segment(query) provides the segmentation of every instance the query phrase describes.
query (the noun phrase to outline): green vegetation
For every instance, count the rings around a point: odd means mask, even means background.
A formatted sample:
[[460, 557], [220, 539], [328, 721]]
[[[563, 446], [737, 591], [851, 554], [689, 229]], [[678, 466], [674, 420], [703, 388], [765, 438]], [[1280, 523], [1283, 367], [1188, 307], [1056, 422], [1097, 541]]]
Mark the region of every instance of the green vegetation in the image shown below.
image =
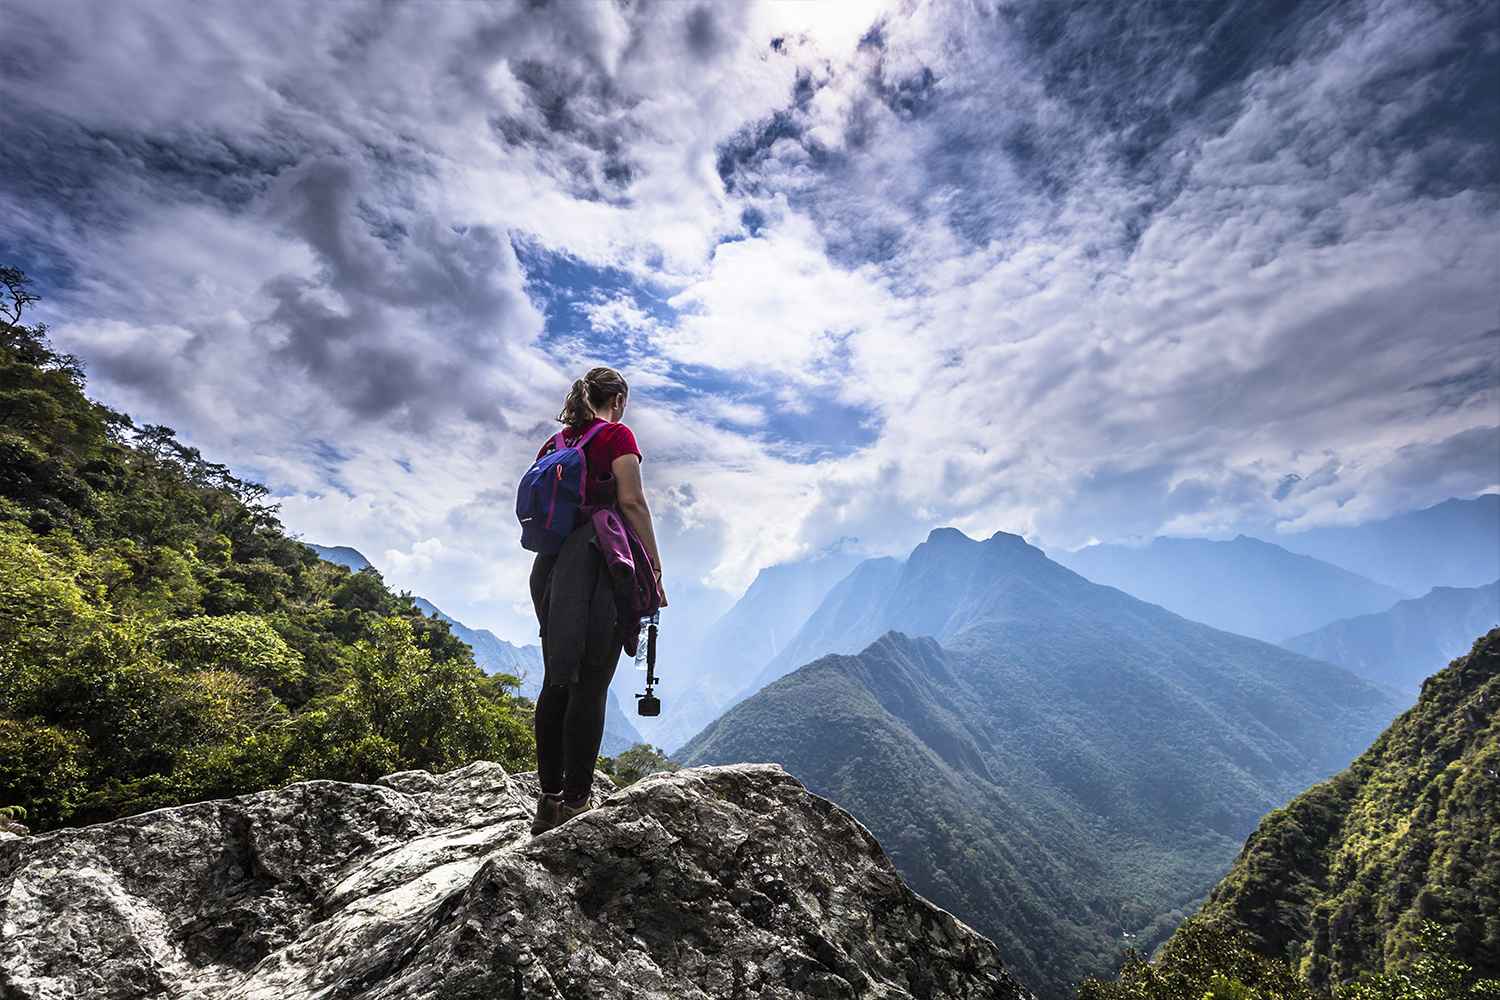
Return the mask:
[[373, 569], [355, 573], [325, 562], [282, 530], [264, 487], [238, 479], [160, 426], [136, 427], [128, 417], [87, 399], [80, 361], [51, 348], [43, 327], [21, 324], [22, 312], [33, 300], [24, 274], [0, 267], [0, 807], [22, 810], [35, 829], [91, 822], [196, 799], [243, 793], [307, 778], [366, 780], [403, 768], [449, 769], [483, 757], [520, 770], [534, 765], [530, 702], [516, 695], [516, 678], [484, 675], [444, 622], [421, 615], [408, 595], [393, 595]]
[[1132, 954], [1116, 982], [1086, 982], [1079, 1000], [1260, 1000], [1334, 997], [1338, 1000], [1500, 1000], [1500, 731], [1500, 629], [1478, 639], [1470, 652], [1427, 680], [1417, 705], [1397, 719], [1367, 752], [1342, 773], [1267, 816], [1200, 913], [1179, 928], [1154, 964]]
[[[872, 626], [892, 630], [853, 656], [824, 656], [781, 678], [735, 706], [673, 754], [684, 765], [776, 760], [811, 789], [847, 809], [871, 830], [913, 888], [995, 940], [1012, 971], [1045, 1000], [1073, 996], [1083, 977], [1114, 972], [1127, 945], [1150, 952], [1207, 896], [1264, 814], [1349, 763], [1395, 717], [1403, 703], [1351, 674], [1252, 639], [1216, 631], [1077, 576], [1013, 535], [978, 541], [941, 529], [920, 546], [865, 609], [846, 606], [855, 638]], [[820, 610], [808, 624], [838, 648], [850, 642]]]
[[1369, 975], [1329, 993], [1308, 985], [1288, 961], [1257, 954], [1250, 935], [1194, 918], [1183, 924], [1155, 963], [1148, 962], [1137, 953], [1130, 953], [1116, 981], [1087, 980], [1079, 991], [1078, 1000], [1500, 1000], [1500, 980], [1482, 977], [1469, 963], [1454, 956], [1452, 934], [1430, 920], [1422, 926], [1410, 966], [1400, 972]]
[[641, 743], [630, 747], [612, 758], [604, 757], [599, 758], [600, 768], [613, 779], [616, 785], [622, 788], [651, 774], [680, 770], [680, 765], [666, 756], [659, 748], [647, 743]]
[[1342, 773], [1267, 816], [1204, 908], [1202, 918], [1245, 931], [1260, 954], [1287, 957], [1306, 980], [1320, 987], [1346, 982], [1366, 973], [1396, 973], [1408, 968], [1419, 950], [1419, 930], [1432, 920], [1451, 934], [1453, 957], [1472, 964], [1481, 975], [1500, 976], [1500, 777], [1500, 629], [1478, 639], [1470, 652], [1424, 682], [1419, 703], [1395, 721], [1371, 748]]

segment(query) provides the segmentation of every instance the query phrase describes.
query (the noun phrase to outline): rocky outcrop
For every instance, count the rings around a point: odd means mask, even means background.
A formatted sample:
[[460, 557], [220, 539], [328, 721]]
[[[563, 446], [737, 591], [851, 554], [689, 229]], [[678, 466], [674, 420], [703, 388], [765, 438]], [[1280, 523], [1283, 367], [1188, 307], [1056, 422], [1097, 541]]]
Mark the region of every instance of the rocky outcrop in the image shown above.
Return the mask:
[[269, 792], [167, 809], [90, 827], [0, 842], [0, 995], [9, 1000], [158, 997], [269, 1000], [366, 998], [678, 1000], [728, 998], [1025, 998], [986, 938], [908, 889], [869, 832], [843, 810], [812, 794], [777, 765], [704, 767], [651, 776], [624, 790], [596, 787], [596, 808], [537, 838], [528, 835], [536, 792], [534, 776], [479, 763], [445, 775], [403, 771], [371, 786], [314, 780]]

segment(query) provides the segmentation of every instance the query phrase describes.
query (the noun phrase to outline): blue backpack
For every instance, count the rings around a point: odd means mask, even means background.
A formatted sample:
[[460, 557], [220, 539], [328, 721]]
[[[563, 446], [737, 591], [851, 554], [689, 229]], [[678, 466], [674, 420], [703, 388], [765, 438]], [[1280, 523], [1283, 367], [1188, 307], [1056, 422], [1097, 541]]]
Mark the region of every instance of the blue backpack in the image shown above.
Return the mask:
[[583, 503], [588, 474], [586, 457], [582, 449], [599, 430], [609, 425], [602, 422], [591, 427], [575, 444], [568, 445], [561, 430], [553, 440], [554, 447], [535, 462], [522, 477], [517, 494], [517, 515], [522, 528], [521, 545], [527, 550], [549, 554], [558, 552], [574, 527], [579, 509]]

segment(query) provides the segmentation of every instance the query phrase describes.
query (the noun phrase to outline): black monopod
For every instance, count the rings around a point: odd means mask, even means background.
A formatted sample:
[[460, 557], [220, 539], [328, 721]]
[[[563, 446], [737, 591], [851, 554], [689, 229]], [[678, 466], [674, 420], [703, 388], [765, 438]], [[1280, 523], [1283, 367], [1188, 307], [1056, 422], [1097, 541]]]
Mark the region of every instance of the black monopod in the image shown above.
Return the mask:
[[653, 694], [653, 688], [657, 680], [655, 674], [656, 653], [659, 618], [659, 611], [647, 619], [647, 633], [645, 645], [646, 669], [645, 694], [636, 694], [638, 715], [655, 717], [660, 715], [660, 700]]

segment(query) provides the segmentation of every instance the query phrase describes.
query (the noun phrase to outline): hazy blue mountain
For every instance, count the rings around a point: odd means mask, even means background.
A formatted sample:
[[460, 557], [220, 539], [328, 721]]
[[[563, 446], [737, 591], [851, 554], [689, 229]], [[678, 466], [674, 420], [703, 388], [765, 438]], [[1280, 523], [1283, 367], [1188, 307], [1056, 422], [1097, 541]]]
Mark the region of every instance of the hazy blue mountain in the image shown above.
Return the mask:
[[[540, 646], [534, 645], [518, 646], [501, 639], [488, 630], [470, 628], [447, 615], [422, 597], [414, 600], [423, 613], [446, 621], [453, 633], [472, 648], [478, 665], [488, 673], [509, 673], [521, 678], [520, 693], [534, 700], [540, 692], [544, 675]], [[607, 702], [604, 733], [600, 753], [613, 756], [630, 747], [645, 741], [611, 689]]]
[[[473, 629], [447, 615], [425, 598], [416, 597], [413, 602], [426, 615], [439, 618], [448, 623], [450, 631], [473, 649], [476, 664], [488, 674], [505, 673], [521, 678], [520, 694], [534, 700], [540, 691], [544, 672], [539, 645], [518, 646], [501, 639], [487, 629]], [[601, 753], [612, 756], [644, 740], [631, 721], [632, 715], [625, 714], [612, 689], [606, 711], [606, 721]], [[355, 549], [345, 546], [324, 546], [303, 542], [322, 558], [357, 571], [370, 566], [369, 561]]]
[[[861, 557], [845, 550], [849, 540], [845, 540], [809, 558], [771, 566], [760, 571], [745, 593], [707, 631], [687, 658], [678, 653], [663, 665], [663, 713], [657, 720], [643, 720], [642, 729], [653, 744], [671, 751], [721, 713], [738, 693], [795, 635], [833, 586], [859, 562]], [[663, 614], [664, 644], [677, 642], [675, 632], [669, 629], [671, 606]], [[640, 673], [621, 679], [639, 685]]]
[[899, 580], [904, 561], [889, 557], [864, 560], [847, 576], [836, 584], [790, 642], [755, 675], [752, 681], [737, 694], [735, 703], [801, 665], [831, 652], [852, 653], [862, 648], [882, 633], [882, 610], [887, 599]]
[[1342, 618], [1384, 610], [1408, 595], [1336, 566], [1242, 534], [1231, 541], [1159, 537], [1146, 546], [1094, 545], [1072, 553], [1054, 553], [1054, 559], [1095, 582], [1113, 587], [1199, 622], [1268, 641], [1280, 641]]
[[1300, 533], [1277, 536], [1276, 541], [1287, 549], [1320, 558], [1404, 591], [1409, 596], [1420, 596], [1437, 586], [1478, 587], [1500, 578], [1500, 494], [1492, 493], [1469, 499], [1452, 499], [1428, 508], [1353, 527], [1319, 528]]
[[1219, 631], [1078, 576], [1014, 535], [999, 533], [983, 543], [944, 528], [935, 532], [901, 564], [872, 571], [897, 575], [872, 615], [851, 616], [853, 632], [878, 620], [888, 633], [854, 656], [831, 655], [799, 668], [736, 705], [677, 751], [684, 764], [773, 760], [868, 824], [915, 887], [998, 941], [1024, 980], [1049, 997], [1061, 997], [1082, 974], [1112, 972], [1122, 945], [1148, 946], [1165, 935], [1224, 872], [1263, 813], [1348, 763], [1403, 706], [1396, 695], [1343, 670], [1246, 637]]
[[[453, 633], [470, 646], [474, 652], [476, 661], [488, 674], [505, 673], [522, 678], [523, 688], [539, 689], [542, 670], [540, 647], [535, 645], [520, 646], [499, 638], [487, 629], [473, 629], [447, 615], [425, 598], [418, 597], [413, 601], [423, 613], [446, 621]], [[534, 693], [528, 693], [527, 697], [534, 697]]]
[[1283, 647], [1342, 666], [1364, 677], [1416, 694], [1425, 679], [1450, 661], [1468, 651], [1474, 636], [1500, 626], [1500, 581], [1478, 588], [1436, 587], [1424, 597], [1402, 601], [1384, 612], [1339, 621], [1282, 642]]
[[325, 546], [304, 542], [302, 543], [314, 551], [318, 556], [326, 561], [343, 566], [354, 572], [358, 572], [372, 565], [368, 559], [356, 549], [346, 546]]

